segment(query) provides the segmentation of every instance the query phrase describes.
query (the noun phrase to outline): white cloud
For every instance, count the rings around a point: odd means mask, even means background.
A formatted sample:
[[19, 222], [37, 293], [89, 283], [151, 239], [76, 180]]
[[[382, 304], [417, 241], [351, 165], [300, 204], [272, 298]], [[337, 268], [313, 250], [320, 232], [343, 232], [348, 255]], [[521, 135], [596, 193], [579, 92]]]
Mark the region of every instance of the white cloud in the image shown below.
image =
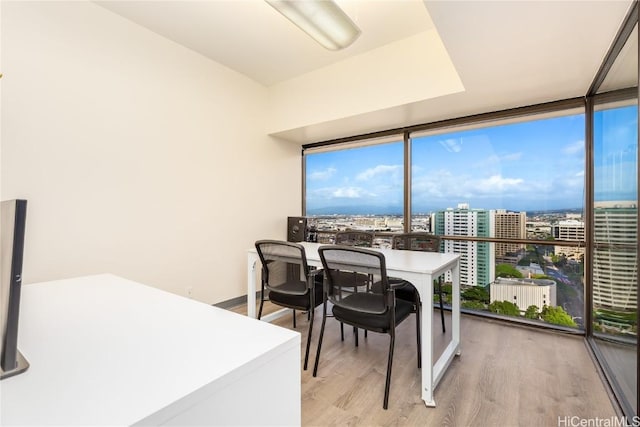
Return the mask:
[[571, 155], [582, 153], [584, 150], [584, 140], [578, 140], [564, 147], [563, 147], [562, 151], [564, 154]]
[[520, 178], [506, 178], [499, 175], [494, 175], [489, 178], [478, 180], [475, 186], [479, 192], [489, 192], [489, 193], [506, 191], [513, 188], [517, 188], [523, 184], [524, 180]]
[[402, 165], [379, 165], [368, 169], [361, 173], [356, 176], [356, 180], [362, 181], [366, 181], [371, 179], [377, 176], [384, 175], [396, 175], [402, 171]]
[[314, 180], [327, 180], [333, 176], [338, 171], [334, 168], [330, 167], [324, 170], [311, 172], [310, 174], [309, 174], [307, 179]]
[[524, 179], [520, 178], [506, 178], [499, 174], [494, 174], [486, 178], [479, 178], [475, 176], [467, 174], [455, 174], [445, 170], [439, 170], [427, 175], [416, 177], [413, 181], [413, 186], [414, 197], [427, 200], [430, 198], [451, 197], [455, 199], [476, 197], [489, 194], [502, 194], [507, 193], [512, 194], [526, 192], [530, 190], [530, 185], [526, 184]]
[[361, 198], [365, 196], [369, 196], [373, 195], [369, 193], [363, 189], [358, 187], [344, 187], [342, 188], [338, 188], [332, 191], [331, 196], [335, 198], [350, 198], [352, 199], [357, 198]]
[[412, 189], [415, 197], [419, 197], [427, 199], [431, 197], [442, 197], [447, 194], [456, 193], [458, 192], [457, 187], [460, 186], [460, 177], [453, 175], [450, 171], [444, 170], [435, 170], [433, 171], [422, 175], [414, 176], [412, 180]]

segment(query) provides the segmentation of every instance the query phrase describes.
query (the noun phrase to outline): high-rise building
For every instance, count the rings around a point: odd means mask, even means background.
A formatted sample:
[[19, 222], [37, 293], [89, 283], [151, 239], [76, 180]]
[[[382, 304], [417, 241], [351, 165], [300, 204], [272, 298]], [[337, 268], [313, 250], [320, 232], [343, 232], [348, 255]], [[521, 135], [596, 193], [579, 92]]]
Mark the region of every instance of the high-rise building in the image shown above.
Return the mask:
[[[509, 212], [503, 209], [493, 211], [495, 228], [495, 232], [493, 237], [507, 239], [524, 239], [527, 237], [526, 224], [526, 212]], [[496, 263], [506, 263], [516, 265], [519, 254], [524, 250], [525, 245], [521, 244], [507, 243], [495, 243], [495, 255]]]
[[[570, 241], [585, 241], [585, 226], [583, 221], [579, 221], [575, 219], [568, 219], [566, 220], [560, 221], [556, 224], [552, 226], [552, 236], [556, 239]], [[563, 254], [568, 257], [577, 258], [584, 254], [584, 247], [580, 247], [556, 245], [554, 249], [556, 254]]]
[[[461, 253], [460, 266], [460, 285], [465, 286], [486, 286], [493, 281], [495, 274], [495, 259], [494, 244], [487, 242], [465, 241], [454, 241], [444, 239], [443, 244], [443, 253]], [[470, 209], [468, 204], [464, 203], [458, 205], [457, 209], [449, 208], [447, 210], [434, 212], [433, 231], [438, 235], [481, 237], [492, 237], [493, 233], [492, 211], [481, 209]]]
[[636, 248], [638, 235], [637, 230], [637, 201], [616, 201], [614, 202], [596, 202], [594, 206], [594, 232], [593, 271], [593, 300], [595, 307], [620, 312], [632, 312], [636, 310], [637, 292], [637, 255]]

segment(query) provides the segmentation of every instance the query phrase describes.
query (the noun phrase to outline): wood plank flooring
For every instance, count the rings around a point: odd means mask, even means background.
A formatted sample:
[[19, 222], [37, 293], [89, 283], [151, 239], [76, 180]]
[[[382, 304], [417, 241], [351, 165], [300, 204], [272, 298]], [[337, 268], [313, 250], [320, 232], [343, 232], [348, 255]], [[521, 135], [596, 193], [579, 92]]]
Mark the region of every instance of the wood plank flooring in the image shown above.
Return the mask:
[[[382, 408], [389, 336], [370, 332], [366, 339], [360, 330], [359, 347], [355, 347], [352, 329], [345, 327], [345, 342], [340, 340], [339, 323], [328, 317], [317, 378], [312, 376], [313, 365], [322, 316], [321, 306], [316, 311], [308, 371], [302, 371], [302, 425], [307, 426], [513, 426], [559, 426], [559, 420], [576, 416], [582, 419], [610, 419], [617, 417], [606, 390], [590, 357], [583, 338], [510, 325], [497, 321], [462, 315], [461, 323], [462, 355], [455, 359], [435, 391], [436, 408], [427, 408], [420, 397], [420, 375], [417, 365], [415, 322], [413, 316], [398, 326], [388, 410]], [[444, 340], [441, 329], [439, 314], [435, 309], [433, 322], [436, 339], [436, 357], [442, 351]], [[306, 314], [298, 313], [296, 330], [302, 334], [301, 356], [303, 359], [308, 325]], [[292, 330], [291, 314], [272, 322]], [[232, 309], [240, 313], [246, 313], [246, 305]]]

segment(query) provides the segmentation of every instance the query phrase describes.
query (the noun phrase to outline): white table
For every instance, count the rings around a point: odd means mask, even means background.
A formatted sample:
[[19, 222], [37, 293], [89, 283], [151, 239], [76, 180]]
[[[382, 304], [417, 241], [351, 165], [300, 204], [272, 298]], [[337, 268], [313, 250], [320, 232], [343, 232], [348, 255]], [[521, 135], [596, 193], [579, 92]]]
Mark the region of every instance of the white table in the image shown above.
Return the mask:
[[0, 382], [0, 425], [183, 425], [301, 425], [300, 334], [289, 330], [111, 275], [98, 275], [23, 286], [20, 317], [18, 346], [31, 365], [26, 372]]
[[[459, 270], [459, 254], [445, 253], [435, 253], [386, 249], [373, 249], [385, 255], [388, 276], [401, 278], [410, 281], [419, 291], [422, 302], [422, 323], [421, 327], [422, 339], [422, 398], [427, 406], [435, 406], [434, 390], [449, 365], [455, 356], [460, 354], [460, 293]], [[452, 281], [452, 311], [451, 340], [439, 358], [434, 362], [432, 332], [433, 302], [433, 280], [450, 270]], [[259, 278], [257, 272], [260, 268], [260, 262], [257, 252], [254, 248], [248, 251], [248, 316], [256, 318], [256, 292]], [[323, 244], [303, 242], [309, 266], [322, 267], [318, 252], [318, 248]], [[263, 320], [269, 321], [279, 315], [275, 314], [271, 316], [262, 316]]]

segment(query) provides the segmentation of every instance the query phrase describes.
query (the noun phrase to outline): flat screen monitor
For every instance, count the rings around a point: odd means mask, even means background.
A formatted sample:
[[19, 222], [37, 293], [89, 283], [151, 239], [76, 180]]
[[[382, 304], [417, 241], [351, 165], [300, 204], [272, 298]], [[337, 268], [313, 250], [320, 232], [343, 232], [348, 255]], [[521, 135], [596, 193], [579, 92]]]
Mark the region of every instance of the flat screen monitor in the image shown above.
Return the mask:
[[0, 203], [0, 328], [2, 335], [0, 342], [0, 380], [23, 372], [28, 368], [28, 364], [18, 350], [18, 328], [24, 247], [24, 243], [26, 220], [26, 200], [8, 200]]

